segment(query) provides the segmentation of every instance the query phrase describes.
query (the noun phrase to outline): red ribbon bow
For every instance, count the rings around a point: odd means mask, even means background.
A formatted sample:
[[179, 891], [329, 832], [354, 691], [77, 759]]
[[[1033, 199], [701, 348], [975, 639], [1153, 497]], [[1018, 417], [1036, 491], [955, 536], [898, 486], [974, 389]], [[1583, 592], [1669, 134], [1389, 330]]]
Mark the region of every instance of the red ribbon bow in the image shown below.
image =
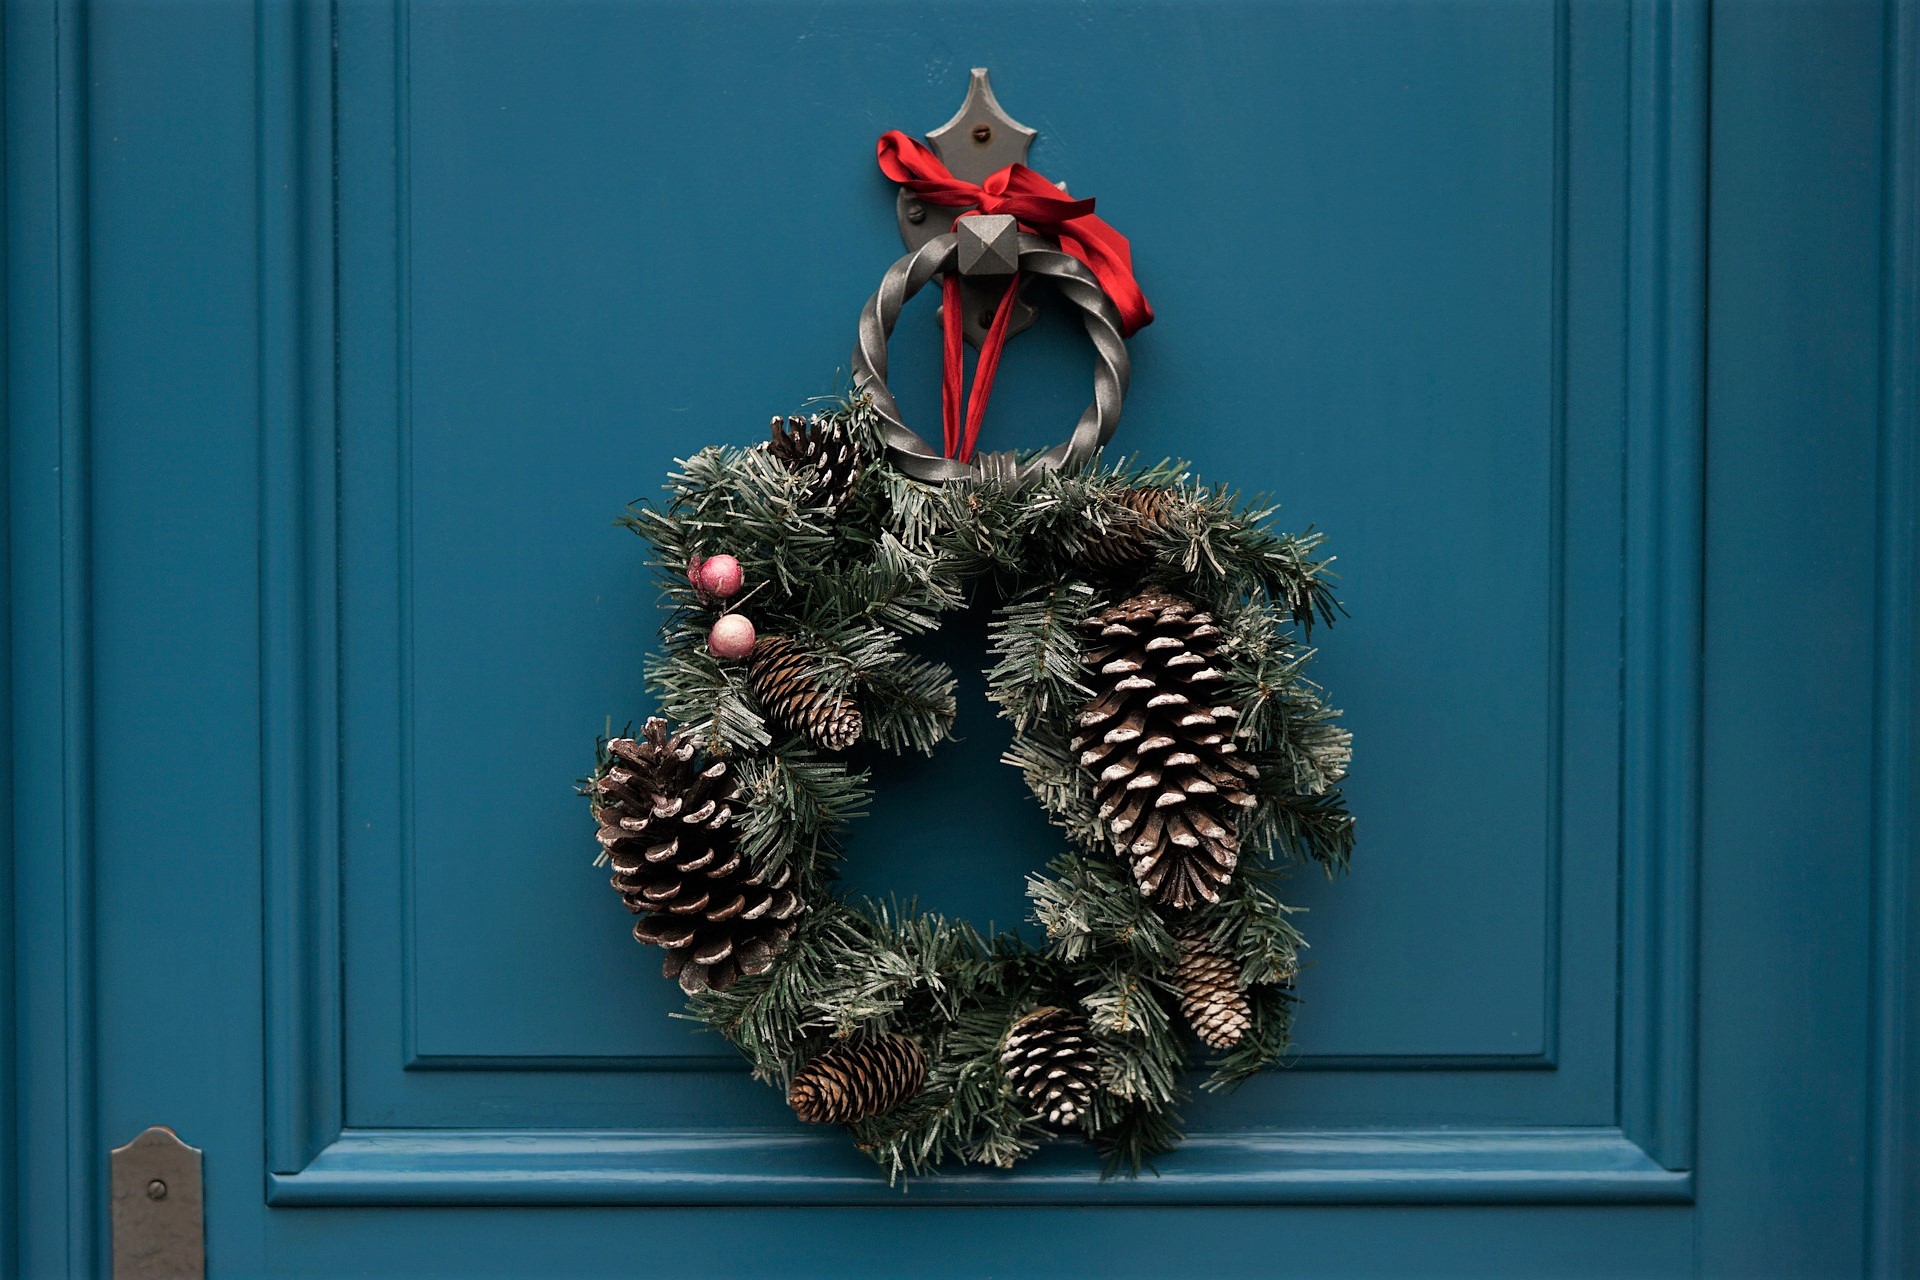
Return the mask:
[[895, 129], [878, 139], [877, 158], [882, 172], [932, 205], [975, 209], [984, 214], [1010, 214], [1037, 233], [1057, 238], [1062, 249], [1088, 266], [1118, 310], [1123, 334], [1130, 336], [1153, 320], [1152, 310], [1134, 277], [1129, 240], [1093, 213], [1094, 198], [1073, 199], [1031, 168], [1018, 163], [1002, 168], [978, 184], [958, 180], [929, 148]]
[[[1074, 199], [1034, 170], [1016, 162], [975, 184], [956, 178], [929, 148], [894, 129], [878, 139], [877, 156], [882, 173], [931, 204], [987, 214], [1009, 214], [1030, 231], [1056, 238], [1062, 250], [1086, 265], [1117, 309], [1123, 334], [1129, 336], [1153, 320], [1153, 312], [1132, 273], [1130, 245], [1125, 237], [1093, 213], [1094, 198]], [[970, 462], [1004, 344], [1019, 281], [1017, 272], [1001, 299], [981, 348], [974, 384], [962, 423], [961, 402], [964, 355], [961, 330], [961, 300], [957, 273], [949, 272], [943, 282], [944, 310], [943, 431], [946, 456]]]

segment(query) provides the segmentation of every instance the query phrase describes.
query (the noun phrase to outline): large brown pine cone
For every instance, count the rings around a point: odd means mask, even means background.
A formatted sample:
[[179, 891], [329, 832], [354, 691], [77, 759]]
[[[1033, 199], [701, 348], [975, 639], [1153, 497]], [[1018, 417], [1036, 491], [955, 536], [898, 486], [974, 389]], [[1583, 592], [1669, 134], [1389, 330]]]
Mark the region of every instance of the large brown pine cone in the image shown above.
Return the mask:
[[835, 1045], [808, 1061], [793, 1078], [787, 1101], [800, 1119], [808, 1123], [851, 1123], [883, 1114], [918, 1094], [924, 1084], [927, 1070], [926, 1055], [917, 1042], [905, 1036], [890, 1033]]
[[1084, 623], [1096, 695], [1079, 713], [1073, 747], [1093, 777], [1099, 814], [1117, 854], [1127, 859], [1141, 892], [1174, 909], [1218, 901], [1238, 862], [1237, 812], [1256, 803], [1250, 789], [1258, 771], [1239, 754], [1231, 733], [1239, 712], [1226, 701], [1220, 632], [1211, 616], [1170, 592], [1154, 589], [1098, 612]]
[[656, 717], [647, 722], [639, 739], [617, 738], [607, 744], [609, 763], [592, 783], [591, 793], [599, 840], [613, 868], [612, 883], [632, 911], [642, 914], [634, 929], [635, 939], [666, 948], [663, 972], [690, 993], [727, 987], [740, 975], [764, 972], [791, 933], [803, 906], [784, 867], [770, 874], [753, 868], [737, 845], [733, 815], [734, 778], [724, 759], [701, 764], [688, 734], [670, 734], [665, 720]]
[[1002, 1068], [1034, 1116], [1055, 1127], [1072, 1127], [1090, 1105], [1098, 1082], [1099, 1064], [1097, 1050], [1087, 1018], [1071, 1010], [1047, 1005], [1028, 1014], [1013, 1024], [1001, 1050]]
[[858, 741], [864, 726], [861, 710], [849, 695], [824, 688], [808, 674], [814, 657], [805, 647], [786, 637], [770, 636], [759, 638], [750, 659], [750, 678], [761, 704], [773, 719], [825, 750], [843, 751]]

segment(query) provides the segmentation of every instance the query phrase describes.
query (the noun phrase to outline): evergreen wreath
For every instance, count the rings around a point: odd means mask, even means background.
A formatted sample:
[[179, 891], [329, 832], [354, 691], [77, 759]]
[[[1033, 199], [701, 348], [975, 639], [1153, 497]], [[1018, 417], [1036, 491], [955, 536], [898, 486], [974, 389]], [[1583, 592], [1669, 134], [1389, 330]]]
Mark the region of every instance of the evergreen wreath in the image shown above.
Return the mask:
[[[670, 614], [645, 674], [660, 711], [636, 736], [602, 741], [588, 795], [613, 883], [688, 995], [690, 1016], [726, 1037], [807, 1122], [843, 1124], [892, 1179], [957, 1160], [1009, 1168], [1054, 1133], [1081, 1133], [1126, 1173], [1178, 1143], [1190, 1039], [1213, 1051], [1201, 1089], [1233, 1087], [1285, 1054], [1301, 938], [1276, 890], [1289, 864], [1345, 868], [1353, 832], [1340, 790], [1351, 739], [1306, 673], [1311, 629], [1337, 613], [1319, 535], [1271, 530], [1271, 507], [1196, 483], [1183, 464], [1090, 463], [1004, 482], [923, 483], [891, 465], [871, 397], [861, 392], [808, 417], [775, 419], [770, 440], [753, 448], [710, 446], [677, 465], [662, 502], [635, 505], [621, 522], [651, 542]], [[1021, 771], [1068, 847], [1027, 885], [1043, 947], [908, 908], [835, 896], [836, 834], [870, 803], [870, 778], [843, 758], [854, 742], [930, 754], [949, 738], [955, 717], [953, 672], [909, 647], [976, 595], [995, 601], [988, 694], [1016, 732], [1004, 760]]]

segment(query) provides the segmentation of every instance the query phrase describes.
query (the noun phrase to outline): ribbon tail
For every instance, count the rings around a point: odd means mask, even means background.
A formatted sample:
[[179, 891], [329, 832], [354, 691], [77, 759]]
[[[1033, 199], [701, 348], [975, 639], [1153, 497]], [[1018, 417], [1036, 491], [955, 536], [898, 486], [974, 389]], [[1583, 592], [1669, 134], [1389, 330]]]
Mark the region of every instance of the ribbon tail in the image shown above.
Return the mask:
[[941, 395], [944, 457], [954, 458], [959, 454], [962, 437], [961, 409], [964, 372], [964, 352], [962, 328], [964, 321], [960, 279], [957, 272], [948, 272], [942, 279], [943, 374]]
[[999, 363], [1003, 353], [1020, 284], [1020, 275], [1016, 272], [1011, 278], [995, 312], [993, 320], [982, 344], [968, 401], [966, 420], [958, 459], [963, 462], [971, 462]]
[[1074, 219], [1060, 229], [1059, 237], [1062, 249], [1088, 266], [1098, 280], [1119, 314], [1122, 334], [1129, 337], [1154, 320], [1154, 312], [1132, 273], [1130, 245], [1124, 236], [1097, 217]]

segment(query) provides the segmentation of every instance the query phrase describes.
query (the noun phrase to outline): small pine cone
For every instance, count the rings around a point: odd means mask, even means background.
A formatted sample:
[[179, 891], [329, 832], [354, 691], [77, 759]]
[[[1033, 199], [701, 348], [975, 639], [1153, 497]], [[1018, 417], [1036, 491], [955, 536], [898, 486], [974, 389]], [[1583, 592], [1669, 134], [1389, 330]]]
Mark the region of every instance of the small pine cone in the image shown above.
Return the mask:
[[804, 418], [795, 416], [773, 418], [767, 450], [795, 471], [810, 468], [814, 476], [806, 492], [806, 501], [828, 506], [836, 512], [845, 502], [863, 470], [864, 458], [852, 431], [846, 422], [814, 415]]
[[1156, 487], [1130, 487], [1110, 496], [1107, 501], [1110, 531], [1088, 543], [1079, 556], [1080, 563], [1094, 569], [1122, 569], [1138, 567], [1153, 555], [1153, 535], [1163, 526], [1175, 500], [1173, 490]]
[[800, 1120], [807, 1123], [852, 1123], [886, 1113], [918, 1094], [926, 1081], [927, 1065], [924, 1051], [916, 1041], [891, 1032], [859, 1041], [837, 1044], [811, 1059], [793, 1078], [787, 1101]]
[[1127, 860], [1140, 891], [1174, 910], [1217, 901], [1238, 863], [1237, 812], [1256, 803], [1251, 790], [1258, 771], [1240, 755], [1232, 733], [1239, 711], [1226, 701], [1220, 630], [1210, 615], [1168, 592], [1156, 588], [1101, 611], [1084, 622], [1095, 696], [1079, 713], [1072, 745], [1080, 764], [1093, 775], [1098, 815], [1118, 855]]
[[1090, 1106], [1098, 1078], [1098, 1055], [1087, 1019], [1075, 1011], [1047, 1005], [1024, 1016], [1012, 1025], [1001, 1051], [1001, 1064], [1014, 1088], [1036, 1117], [1055, 1127], [1072, 1127]]
[[1231, 958], [1212, 947], [1202, 934], [1190, 933], [1181, 937], [1181, 954], [1175, 971], [1180, 985], [1181, 1012], [1199, 1039], [1212, 1049], [1229, 1049], [1238, 1043], [1251, 1025], [1251, 1002], [1238, 983], [1238, 967]]
[[593, 781], [590, 792], [600, 843], [613, 869], [612, 883], [630, 909], [641, 916], [634, 929], [635, 940], [667, 949], [662, 971], [690, 994], [727, 988], [739, 975], [765, 972], [792, 932], [803, 905], [792, 886], [788, 867], [770, 873], [753, 868], [737, 845], [732, 806], [735, 781], [725, 760], [697, 761], [694, 741], [687, 734], [670, 734], [665, 719], [649, 719], [639, 739], [615, 739], [607, 744], [609, 763]]
[[752, 653], [750, 675], [756, 693], [766, 711], [776, 720], [825, 750], [845, 751], [859, 739], [863, 728], [862, 712], [850, 696], [822, 688], [808, 675], [813, 656], [800, 644], [783, 637], [760, 637]]

